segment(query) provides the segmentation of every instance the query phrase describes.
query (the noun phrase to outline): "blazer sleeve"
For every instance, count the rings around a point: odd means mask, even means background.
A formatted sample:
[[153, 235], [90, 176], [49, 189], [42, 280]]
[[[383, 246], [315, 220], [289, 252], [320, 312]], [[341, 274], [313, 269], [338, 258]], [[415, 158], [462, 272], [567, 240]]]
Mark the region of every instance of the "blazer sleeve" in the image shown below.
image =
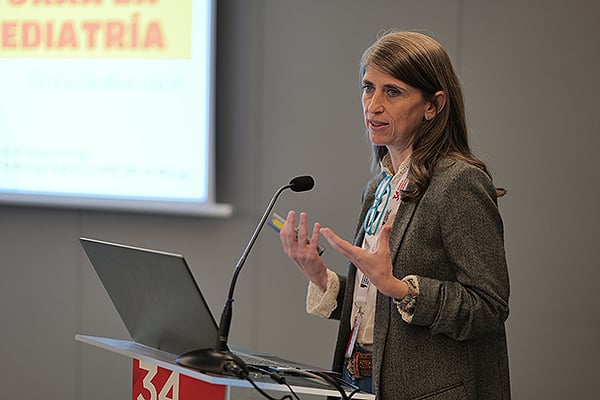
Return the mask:
[[449, 180], [441, 192], [438, 215], [440, 234], [447, 260], [457, 280], [439, 280], [429, 277], [419, 276], [419, 296], [411, 324], [428, 326], [433, 334], [443, 334], [457, 340], [473, 339], [492, 331], [502, 329], [508, 316], [509, 281], [505, 255], [503, 225], [498, 209], [495, 189], [489, 177], [482, 171], [476, 168], [463, 168]]

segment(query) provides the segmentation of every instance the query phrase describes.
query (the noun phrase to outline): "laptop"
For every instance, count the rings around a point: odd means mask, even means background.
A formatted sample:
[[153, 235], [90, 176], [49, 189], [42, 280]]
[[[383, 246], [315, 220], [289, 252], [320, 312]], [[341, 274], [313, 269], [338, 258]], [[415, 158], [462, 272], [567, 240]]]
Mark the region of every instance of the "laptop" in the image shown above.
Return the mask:
[[[203, 295], [198, 286], [185, 259], [182, 255], [87, 238], [79, 238], [80, 242], [84, 250], [134, 342], [179, 356], [191, 350], [215, 348], [218, 331], [218, 326]], [[277, 368], [296, 368], [326, 372], [339, 376], [334, 372], [268, 355], [251, 353], [238, 348], [230, 349], [250, 366]]]

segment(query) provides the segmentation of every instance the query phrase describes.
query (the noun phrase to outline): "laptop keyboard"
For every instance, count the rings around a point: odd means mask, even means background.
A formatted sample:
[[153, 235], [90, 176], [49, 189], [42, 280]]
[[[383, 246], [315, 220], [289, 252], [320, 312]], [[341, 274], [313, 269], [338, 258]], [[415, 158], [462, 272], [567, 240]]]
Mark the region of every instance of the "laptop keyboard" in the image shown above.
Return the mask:
[[297, 365], [288, 364], [278, 361], [270, 360], [270, 359], [254, 355], [242, 352], [232, 351], [232, 352], [248, 365], [253, 365], [263, 367], [270, 367], [275, 368], [279, 367], [290, 368], [295, 368]]

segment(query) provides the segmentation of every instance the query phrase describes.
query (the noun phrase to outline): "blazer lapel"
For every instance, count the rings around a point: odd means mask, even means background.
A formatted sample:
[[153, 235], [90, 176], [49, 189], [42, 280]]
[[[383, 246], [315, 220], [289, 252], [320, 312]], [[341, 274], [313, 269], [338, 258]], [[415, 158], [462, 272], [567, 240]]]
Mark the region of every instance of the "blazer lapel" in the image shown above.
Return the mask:
[[363, 223], [365, 218], [368, 211], [372, 205], [374, 200], [374, 194], [382, 178], [380, 176], [379, 178], [372, 180], [367, 186], [363, 194], [362, 208], [359, 216], [357, 225], [355, 231], [353, 245], [360, 247], [361, 248], [365, 233], [363, 226]]
[[395, 265], [395, 261], [402, 241], [407, 228], [413, 216], [419, 201], [418, 201], [408, 203], [403, 201], [400, 205], [393, 223], [390, 235], [390, 256], [392, 261], [392, 265]]

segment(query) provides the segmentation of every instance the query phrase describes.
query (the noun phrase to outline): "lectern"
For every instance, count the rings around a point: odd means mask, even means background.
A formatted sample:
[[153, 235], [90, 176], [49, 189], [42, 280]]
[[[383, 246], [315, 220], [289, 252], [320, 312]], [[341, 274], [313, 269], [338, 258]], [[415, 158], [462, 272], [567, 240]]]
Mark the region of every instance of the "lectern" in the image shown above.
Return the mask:
[[[231, 387], [253, 388], [251, 382], [240, 378], [200, 372], [176, 363], [177, 358], [196, 349], [212, 349], [218, 339], [218, 328], [206, 301], [195, 280], [187, 263], [182, 255], [86, 238], [79, 238], [83, 247], [130, 335], [131, 340], [121, 340], [76, 334], [76, 340], [126, 356], [133, 360], [133, 387], [132, 400], [224, 400], [229, 398]], [[314, 368], [296, 365], [292, 375], [284, 377], [295, 393], [337, 397], [341, 395], [337, 389], [321, 380], [307, 377]], [[261, 390], [282, 391], [289, 392], [288, 385], [275, 383], [270, 373], [251, 373], [249, 377]], [[372, 395], [357, 393], [352, 397], [358, 399], [373, 399]], [[211, 369], [198, 368], [204, 370], [215, 371]]]
[[[226, 400], [230, 398], [230, 388], [234, 387], [247, 388], [254, 390], [248, 381], [232, 377], [207, 374], [181, 366], [174, 361], [178, 356], [131, 341], [83, 335], [78, 335], [74, 338], [78, 341], [104, 349], [133, 359], [132, 374], [132, 400], [190, 400], [194, 399], [211, 400]], [[339, 393], [323, 384], [307, 379], [296, 378], [289, 382], [294, 392], [302, 398], [301, 394], [324, 396], [339, 397]], [[265, 381], [263, 376], [255, 374], [254, 379], [259, 387], [264, 390], [283, 392], [289, 393], [289, 388], [284, 385]], [[374, 395], [360, 392], [353, 395], [351, 399], [375, 399]]]

